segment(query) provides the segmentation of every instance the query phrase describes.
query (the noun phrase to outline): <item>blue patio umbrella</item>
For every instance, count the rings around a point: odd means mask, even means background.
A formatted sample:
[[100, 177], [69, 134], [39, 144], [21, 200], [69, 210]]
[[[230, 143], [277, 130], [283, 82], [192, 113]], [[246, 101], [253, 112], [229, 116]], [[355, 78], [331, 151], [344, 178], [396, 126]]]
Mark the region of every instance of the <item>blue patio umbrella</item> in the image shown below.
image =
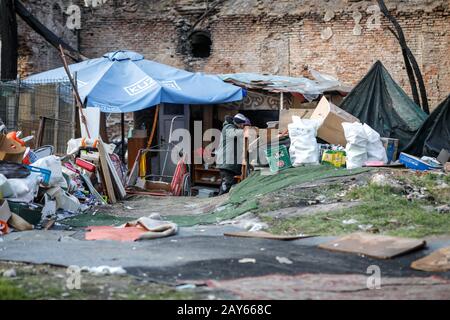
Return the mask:
[[[242, 88], [223, 82], [218, 76], [199, 73], [193, 73], [145, 59], [142, 55], [135, 52], [122, 50], [105, 54], [100, 58], [87, 60], [80, 63], [70, 65], [69, 69], [72, 74], [77, 74], [77, 86], [81, 99], [87, 106], [100, 108], [102, 112], [117, 113], [134, 112], [163, 103], [188, 104], [213, 104], [224, 103], [242, 100], [244, 93]], [[27, 82], [37, 82], [44, 83], [69, 81], [65, 71], [63, 67], [30, 76], [23, 81]]]

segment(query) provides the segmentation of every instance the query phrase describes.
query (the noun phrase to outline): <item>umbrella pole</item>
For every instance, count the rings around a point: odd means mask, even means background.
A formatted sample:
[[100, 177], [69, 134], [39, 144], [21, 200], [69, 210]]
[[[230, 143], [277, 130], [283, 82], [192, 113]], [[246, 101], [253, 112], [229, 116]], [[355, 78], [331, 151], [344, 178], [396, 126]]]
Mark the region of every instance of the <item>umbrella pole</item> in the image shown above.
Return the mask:
[[122, 147], [122, 152], [121, 159], [122, 157], [122, 162], [125, 163], [125, 144], [124, 146], [125, 140], [125, 129], [124, 127], [125, 117], [124, 113], [121, 113], [121, 137], [122, 143], [121, 141]]

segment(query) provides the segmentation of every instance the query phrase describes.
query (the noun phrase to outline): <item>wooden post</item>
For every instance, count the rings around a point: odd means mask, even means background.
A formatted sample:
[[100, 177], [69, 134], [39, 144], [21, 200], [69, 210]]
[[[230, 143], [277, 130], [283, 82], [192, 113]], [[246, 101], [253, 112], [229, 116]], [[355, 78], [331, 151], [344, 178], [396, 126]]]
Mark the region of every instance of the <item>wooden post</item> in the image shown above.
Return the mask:
[[[55, 148], [56, 152], [58, 152], [58, 145], [59, 125], [59, 121], [55, 121], [54, 127], [53, 138], [53, 144]], [[56, 92], [56, 99], [55, 118], [58, 119], [59, 119], [60, 115], [60, 102], [59, 95], [60, 91], [59, 88], [59, 84], [56, 84], [55, 90]]]
[[46, 118], [41, 116], [39, 122], [39, 126], [36, 139], [35, 147], [38, 148], [41, 146], [42, 146], [43, 139], [45, 128], [45, 124]]
[[17, 24], [15, 11], [14, 0], [0, 0], [0, 38], [2, 39], [0, 64], [0, 79], [7, 80], [12, 80], [16, 78], [17, 72], [18, 45], [17, 28]]

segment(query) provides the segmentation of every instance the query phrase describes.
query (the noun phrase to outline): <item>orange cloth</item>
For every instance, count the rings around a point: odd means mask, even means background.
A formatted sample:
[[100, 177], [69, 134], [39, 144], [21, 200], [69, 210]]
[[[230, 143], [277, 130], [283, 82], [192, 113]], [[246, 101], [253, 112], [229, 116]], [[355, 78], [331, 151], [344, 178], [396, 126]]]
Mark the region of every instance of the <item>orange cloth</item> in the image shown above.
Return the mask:
[[87, 228], [88, 232], [84, 235], [86, 240], [113, 240], [125, 242], [130, 241], [135, 241], [140, 238], [140, 236], [149, 231], [142, 226], [138, 225], [136, 226], [119, 227], [105, 226], [92, 226]]

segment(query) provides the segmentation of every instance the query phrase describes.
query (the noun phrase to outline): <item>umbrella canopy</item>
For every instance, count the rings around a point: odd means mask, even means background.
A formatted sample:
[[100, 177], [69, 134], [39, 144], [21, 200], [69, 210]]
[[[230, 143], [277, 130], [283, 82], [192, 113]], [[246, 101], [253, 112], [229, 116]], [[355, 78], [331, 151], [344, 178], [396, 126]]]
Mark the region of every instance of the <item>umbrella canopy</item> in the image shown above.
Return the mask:
[[[115, 51], [104, 55], [103, 57], [84, 61], [80, 63], [70, 65], [69, 69], [72, 74], [77, 74], [77, 85], [81, 99], [86, 102], [87, 106], [100, 108], [102, 112], [115, 113], [121, 113], [138, 111], [162, 103], [189, 104], [213, 104], [237, 101], [243, 99], [243, 89], [239, 87], [223, 82], [218, 76], [199, 73], [192, 73], [152, 61], [145, 60], [143, 56], [135, 52], [129, 51]], [[45, 83], [70, 81], [63, 67], [27, 77], [24, 82], [35, 82]]]

